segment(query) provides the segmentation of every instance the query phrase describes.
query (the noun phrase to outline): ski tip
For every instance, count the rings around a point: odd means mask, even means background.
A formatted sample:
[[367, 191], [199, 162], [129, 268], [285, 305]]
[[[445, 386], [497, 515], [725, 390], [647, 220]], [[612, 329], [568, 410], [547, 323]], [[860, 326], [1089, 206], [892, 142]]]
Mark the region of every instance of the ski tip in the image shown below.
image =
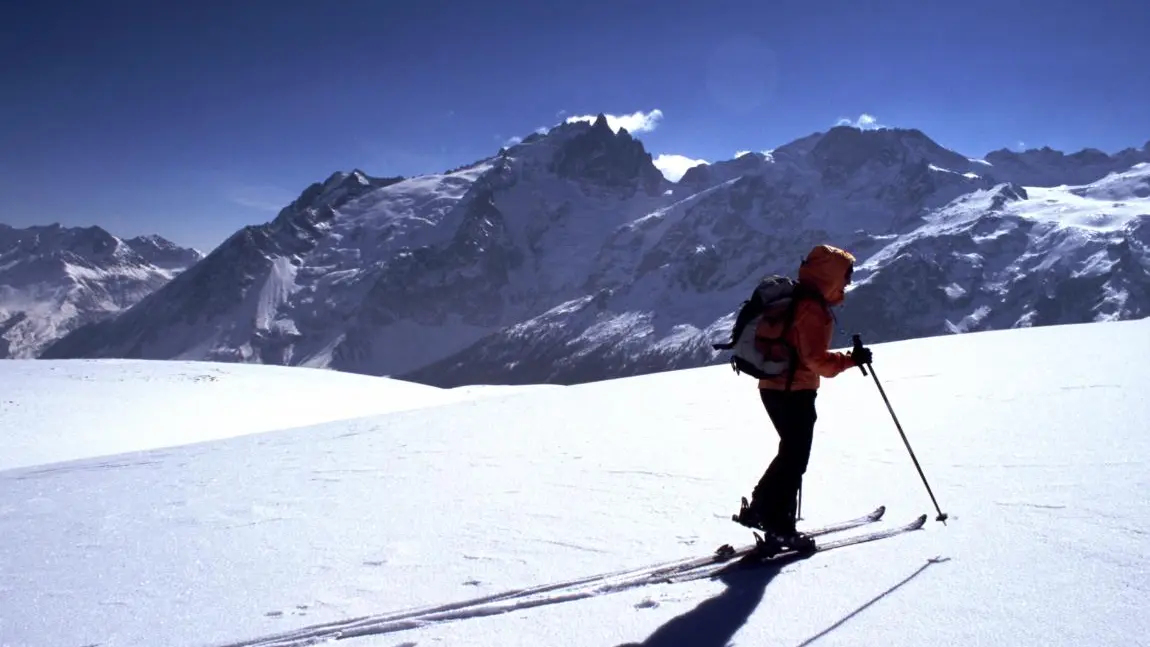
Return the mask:
[[881, 518], [885, 513], [886, 509], [886, 505], [880, 505], [869, 515], [871, 519], [877, 520]]

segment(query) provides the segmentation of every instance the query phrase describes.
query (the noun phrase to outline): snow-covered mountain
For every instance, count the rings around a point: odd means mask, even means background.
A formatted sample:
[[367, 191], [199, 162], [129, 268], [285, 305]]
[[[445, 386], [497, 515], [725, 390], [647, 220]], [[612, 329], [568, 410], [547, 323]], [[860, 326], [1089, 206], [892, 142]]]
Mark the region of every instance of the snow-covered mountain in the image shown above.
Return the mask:
[[1106, 155], [993, 154], [978, 160], [944, 148], [918, 130], [835, 127], [777, 148], [691, 169], [676, 184], [662, 178], [641, 143], [624, 130], [613, 132], [602, 115], [595, 123], [565, 123], [466, 167], [439, 175], [375, 180], [358, 171], [338, 174], [310, 188], [268, 225], [244, 228], [197, 265], [121, 316], [74, 332], [45, 351], [44, 357], [126, 357], [202, 359], [306, 365], [401, 377], [431, 384], [578, 382], [723, 361], [709, 346], [726, 335], [734, 310], [764, 273], [793, 273], [810, 246], [828, 241], [854, 252], [862, 265], [839, 322], [875, 341], [1014, 326], [1141, 317], [1150, 312], [1150, 199], [1145, 192], [1150, 173], [1138, 150]]
[[144, 236], [123, 240], [98, 227], [70, 228], [57, 225], [17, 228], [0, 224], [0, 358], [35, 357], [41, 349], [77, 327], [107, 318], [131, 306], [201, 258], [200, 251], [180, 247], [160, 236]]
[[158, 235], [143, 235], [123, 241], [144, 260], [157, 267], [178, 273], [190, 267], [204, 257], [203, 253], [196, 249], [182, 247]]
[[1083, 186], [1029, 187], [1009, 184], [964, 195], [927, 217], [922, 225], [889, 242], [862, 263], [844, 315], [856, 328], [874, 338], [895, 339], [942, 333], [1147, 317], [1150, 313], [1150, 163], [1140, 163], [1128, 170]]
[[559, 126], [546, 136], [536, 135], [492, 157], [445, 174], [410, 178], [373, 179], [360, 172], [336, 174], [310, 188], [268, 224], [239, 231], [191, 269], [119, 318], [80, 330], [47, 350], [44, 357], [99, 356], [206, 359], [325, 366], [358, 372], [392, 374], [413, 370], [454, 353], [502, 328], [546, 311], [560, 299], [581, 296], [603, 240], [615, 229], [667, 203], [669, 186], [639, 142], [624, 131], [615, 134], [602, 118], [593, 124], [573, 123]]

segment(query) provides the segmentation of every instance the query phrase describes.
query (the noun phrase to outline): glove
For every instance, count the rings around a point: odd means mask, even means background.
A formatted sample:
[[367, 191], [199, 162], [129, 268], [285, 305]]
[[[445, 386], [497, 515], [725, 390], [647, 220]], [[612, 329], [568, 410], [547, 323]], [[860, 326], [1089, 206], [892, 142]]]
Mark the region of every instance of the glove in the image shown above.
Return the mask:
[[866, 364], [870, 364], [872, 361], [872, 351], [866, 347], [861, 347], [854, 349], [851, 353], [851, 357], [857, 367]]

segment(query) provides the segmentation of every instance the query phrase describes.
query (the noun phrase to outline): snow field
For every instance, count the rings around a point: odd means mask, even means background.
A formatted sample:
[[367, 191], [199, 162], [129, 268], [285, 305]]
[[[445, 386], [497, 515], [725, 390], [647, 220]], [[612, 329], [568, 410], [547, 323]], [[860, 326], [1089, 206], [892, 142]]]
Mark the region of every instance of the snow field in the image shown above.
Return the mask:
[[474, 391], [440, 389], [402, 381], [316, 369], [189, 361], [108, 360], [12, 360], [0, 362], [0, 426], [5, 451], [0, 452], [0, 470], [199, 442], [425, 406], [471, 397]]
[[[0, 645], [115, 645], [310, 644], [260, 640], [261, 636], [461, 600], [709, 553], [722, 543], [743, 544], [751, 533], [728, 520], [774, 452], [774, 438], [750, 380], [719, 366], [560, 388], [526, 389], [378, 415], [159, 450], [0, 472], [0, 534], [21, 539], [0, 545]], [[1150, 486], [1146, 357], [1150, 357], [1150, 320], [942, 336], [875, 346], [875, 368], [949, 521], [941, 525], [872, 380], [855, 370], [823, 383], [813, 456], [804, 491], [805, 523], [816, 525], [888, 505], [884, 526], [929, 513], [924, 530], [714, 581], [652, 585], [580, 600], [572, 588], [539, 594], [525, 610], [508, 603], [462, 609], [441, 621], [417, 615], [393, 632], [344, 638], [348, 645], [776, 645], [1142, 645], [1148, 632]]]

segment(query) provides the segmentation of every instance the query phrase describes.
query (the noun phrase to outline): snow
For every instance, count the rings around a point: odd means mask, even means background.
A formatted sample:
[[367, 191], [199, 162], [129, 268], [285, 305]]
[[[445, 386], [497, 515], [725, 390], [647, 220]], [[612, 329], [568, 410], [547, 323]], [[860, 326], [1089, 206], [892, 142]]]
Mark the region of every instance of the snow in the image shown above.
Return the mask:
[[[349, 645], [696, 645], [1135, 645], [1150, 635], [1148, 550], [1150, 516], [1148, 372], [1150, 320], [976, 333], [875, 345], [877, 374], [948, 519], [916, 532], [714, 581], [647, 585], [605, 594], [597, 580], [450, 609], [455, 602], [706, 554], [722, 543], [745, 544], [751, 533], [728, 520], [773, 453], [776, 441], [749, 380], [723, 365], [559, 388], [496, 388], [488, 396], [215, 441], [0, 471], [0, 535], [17, 539], [0, 545], [0, 644], [22, 647], [68, 645], [303, 645], [315, 642], [269, 638], [283, 632], [328, 633], [342, 625], [360, 628], [341, 637]], [[4, 375], [5, 416], [15, 406], [25, 417], [3, 422], [6, 432], [30, 422], [45, 455], [62, 444], [89, 444], [92, 406], [103, 402], [102, 430], [122, 428], [164, 437], [170, 428], [230, 426], [229, 434], [274, 414], [306, 425], [341, 408], [327, 392], [282, 387], [312, 374], [307, 369], [229, 366], [219, 383], [192, 379], [213, 374], [206, 365], [171, 363], [12, 362], [28, 372]], [[871, 379], [854, 370], [823, 383], [813, 456], [803, 493], [804, 525], [851, 517], [886, 503], [885, 526], [935, 511]], [[305, 394], [327, 413], [307, 418], [284, 414]], [[425, 605], [447, 612], [419, 615]]]
[[932, 164], [928, 164], [929, 170], [961, 176], [968, 179], [978, 179], [982, 177], [972, 172], [961, 173]]
[[940, 225], [945, 227], [977, 220], [986, 215], [996, 201], [1001, 201], [1001, 213], [1039, 222], [1053, 224], [1063, 227], [1109, 232], [1121, 230], [1138, 219], [1150, 216], [1150, 163], [1137, 165], [1125, 172], [1111, 174], [1096, 182], [1087, 185], [1047, 187], [1028, 186], [1022, 187], [1026, 197], [1002, 201], [1004, 186], [971, 192], [956, 199], [945, 207], [925, 218], [928, 227]]
[[129, 360], [13, 360], [0, 362], [0, 429], [4, 429], [4, 452], [0, 454], [0, 470], [180, 445], [426, 406], [471, 397], [474, 392], [445, 390], [407, 382], [315, 369], [224, 363]]
[[1086, 228], [1102, 231], [1113, 231], [1125, 227], [1130, 221], [1150, 213], [1150, 198], [1136, 198], [1125, 204], [1116, 204], [1088, 197], [1079, 196], [1061, 188], [1046, 189], [1036, 187], [1027, 189], [1032, 203], [1025, 209], [1017, 208], [1019, 215], [1035, 219], [1048, 221], [1081, 228]]
[[267, 330], [272, 327], [278, 308], [287, 302], [295, 288], [295, 279], [297, 268], [288, 257], [277, 257], [273, 262], [271, 270], [259, 294], [255, 312], [256, 327]]

